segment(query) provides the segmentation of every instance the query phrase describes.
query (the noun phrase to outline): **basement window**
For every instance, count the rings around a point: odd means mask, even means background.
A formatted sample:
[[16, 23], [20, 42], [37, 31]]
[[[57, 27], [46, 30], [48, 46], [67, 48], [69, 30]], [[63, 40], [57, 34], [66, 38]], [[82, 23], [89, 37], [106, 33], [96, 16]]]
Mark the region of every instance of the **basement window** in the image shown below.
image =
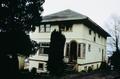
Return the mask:
[[39, 63], [38, 68], [39, 70], [43, 70], [43, 63]]

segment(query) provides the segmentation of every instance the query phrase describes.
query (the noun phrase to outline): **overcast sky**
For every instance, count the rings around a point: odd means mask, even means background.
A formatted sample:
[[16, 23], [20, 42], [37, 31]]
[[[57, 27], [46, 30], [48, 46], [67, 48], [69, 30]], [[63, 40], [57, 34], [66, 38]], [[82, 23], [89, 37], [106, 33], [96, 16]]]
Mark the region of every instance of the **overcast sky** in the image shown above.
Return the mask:
[[67, 9], [70, 9], [77, 12], [87, 16], [90, 18], [102, 27], [104, 28], [104, 24], [107, 22], [109, 17], [114, 14], [120, 15], [120, 0], [45, 0], [45, 3], [43, 5], [44, 11], [42, 15], [46, 15], [54, 13], [60, 11]]

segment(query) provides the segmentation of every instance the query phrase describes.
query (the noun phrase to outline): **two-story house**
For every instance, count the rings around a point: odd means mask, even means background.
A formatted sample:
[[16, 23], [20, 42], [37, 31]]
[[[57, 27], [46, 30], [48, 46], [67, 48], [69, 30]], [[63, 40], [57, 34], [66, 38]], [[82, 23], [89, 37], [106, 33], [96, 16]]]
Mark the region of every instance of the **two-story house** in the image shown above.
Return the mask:
[[55, 29], [58, 30], [62, 30], [62, 32], [65, 36], [66, 37], [66, 41], [64, 49], [64, 59], [65, 63], [70, 63], [75, 62], [74, 68], [79, 72], [83, 70], [87, 71], [88, 69], [89, 68], [96, 69], [100, 67], [101, 62], [106, 60], [106, 41], [108, 36], [110, 36], [107, 32], [94, 22], [88, 17], [84, 15], [78, 13], [68, 9], [63, 11], [62, 11], [49, 15], [43, 17], [43, 19], [40, 26], [36, 26], [36, 31], [30, 34], [31, 39], [36, 41], [40, 44], [40, 48], [39, 49], [34, 56], [30, 56], [29, 59], [29, 69], [30, 71], [33, 67], [37, 68], [37, 72], [47, 72], [47, 64], [46, 66], [48, 59], [48, 54], [47, 52], [49, 48], [51, 32]]

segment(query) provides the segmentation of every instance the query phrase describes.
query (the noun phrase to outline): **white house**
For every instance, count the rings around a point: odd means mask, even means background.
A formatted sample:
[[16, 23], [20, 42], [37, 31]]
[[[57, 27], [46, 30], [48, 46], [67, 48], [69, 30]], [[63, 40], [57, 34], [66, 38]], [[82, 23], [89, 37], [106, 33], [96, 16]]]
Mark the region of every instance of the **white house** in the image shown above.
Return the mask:
[[50, 37], [51, 33], [54, 29], [58, 30], [62, 30], [62, 32], [65, 36], [66, 37], [66, 41], [64, 51], [64, 61], [69, 65], [73, 65], [73, 69], [77, 70], [79, 72], [83, 70], [87, 71], [90, 66], [92, 69], [96, 69], [99, 68], [102, 61], [106, 61], [106, 41], [108, 36], [110, 36], [107, 32], [94, 22], [88, 17], [84, 15], [78, 13], [68, 9], [67, 10], [61, 11], [50, 15], [44, 16], [40, 26], [36, 26], [36, 31], [30, 34], [31, 39], [36, 41], [40, 44], [40, 48], [34, 56], [30, 56], [29, 59], [29, 69], [30, 71], [33, 67], [37, 68], [37, 72], [47, 72], [47, 66], [48, 56], [47, 52], [49, 48], [50, 41]]

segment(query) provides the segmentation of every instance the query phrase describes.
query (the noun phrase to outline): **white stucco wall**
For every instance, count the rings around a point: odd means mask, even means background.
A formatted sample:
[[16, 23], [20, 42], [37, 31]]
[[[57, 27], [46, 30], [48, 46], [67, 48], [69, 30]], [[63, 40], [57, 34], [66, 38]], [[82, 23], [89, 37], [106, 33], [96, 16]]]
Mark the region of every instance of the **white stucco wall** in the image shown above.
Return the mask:
[[[66, 43], [67, 41], [68, 43], [72, 40], [76, 40], [77, 43], [85, 43], [86, 45], [86, 52], [85, 57], [84, 59], [78, 58], [77, 61], [78, 64], [82, 64], [96, 62], [102, 61], [102, 48], [104, 51], [104, 55], [106, 55], [106, 39], [101, 36], [100, 37], [99, 39], [97, 31], [96, 33], [96, 40], [94, 43], [94, 35], [95, 35], [93, 30], [91, 28], [92, 32], [90, 36], [89, 33], [89, 28], [87, 27], [83, 24], [73, 24], [73, 27], [71, 32], [61, 32], [65, 35], [66, 39]], [[51, 25], [51, 32], [41, 33], [38, 32], [38, 27], [37, 27], [35, 32], [30, 34], [31, 39], [32, 39], [38, 42], [50, 42], [50, 37], [51, 33], [54, 29], [58, 30], [58, 25]], [[38, 53], [35, 54], [37, 55], [30, 57], [30, 59], [39, 60], [41, 61], [30, 61], [30, 65], [29, 69], [32, 69], [30, 68], [34, 67], [38, 68], [38, 63], [44, 63], [45, 66], [47, 59], [48, 61], [48, 56], [46, 55], [38, 55]], [[84, 69], [85, 64], [84, 66], [80, 66], [78, 67], [78, 71], [81, 71], [81, 69]], [[91, 46], [91, 50], [89, 53], [88, 49], [88, 45], [90, 44]], [[65, 58], [65, 61], [68, 62], [68, 58]], [[98, 63], [99, 65], [101, 64], [99, 63]], [[45, 68], [44, 71], [46, 71]], [[65, 53], [64, 54], [65, 56]]]

